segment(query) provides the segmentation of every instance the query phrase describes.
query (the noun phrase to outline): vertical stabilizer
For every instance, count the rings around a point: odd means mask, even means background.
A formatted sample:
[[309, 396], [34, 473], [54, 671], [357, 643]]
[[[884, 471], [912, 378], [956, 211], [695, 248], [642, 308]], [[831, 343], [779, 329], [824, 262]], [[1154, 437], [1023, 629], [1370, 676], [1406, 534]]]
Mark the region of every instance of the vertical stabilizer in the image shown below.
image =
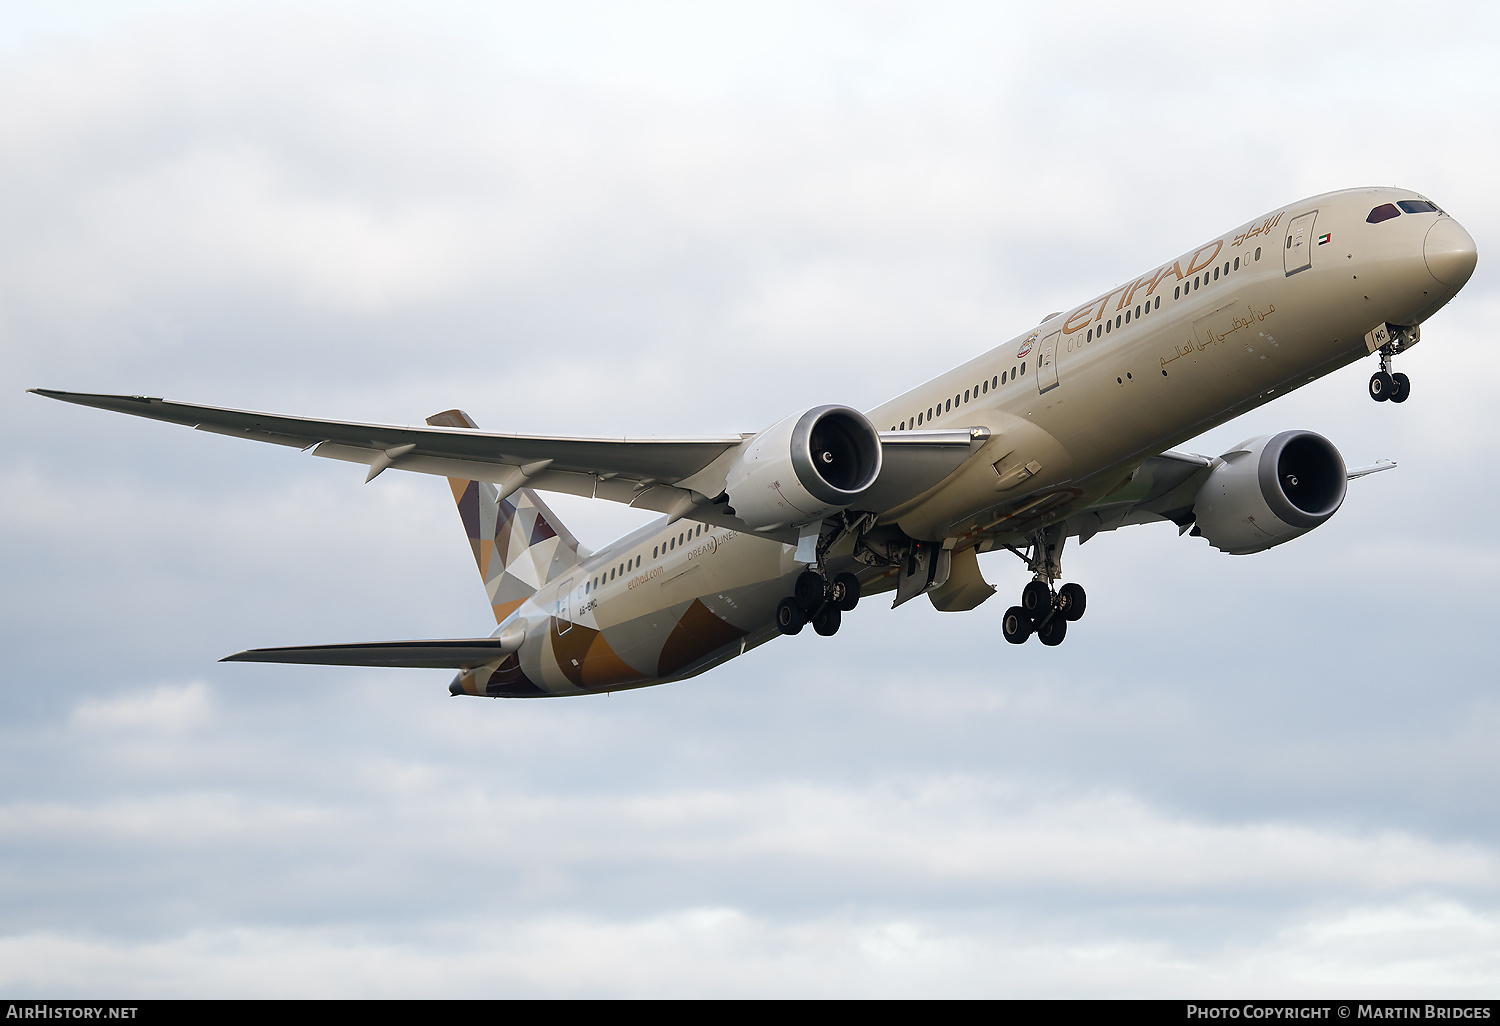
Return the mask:
[[[448, 479], [498, 624], [543, 585], [580, 562], [578, 541], [532, 489], [521, 488], [502, 500], [492, 483], [456, 478]], [[429, 425], [474, 429], [476, 424], [462, 411], [451, 410], [426, 418]]]

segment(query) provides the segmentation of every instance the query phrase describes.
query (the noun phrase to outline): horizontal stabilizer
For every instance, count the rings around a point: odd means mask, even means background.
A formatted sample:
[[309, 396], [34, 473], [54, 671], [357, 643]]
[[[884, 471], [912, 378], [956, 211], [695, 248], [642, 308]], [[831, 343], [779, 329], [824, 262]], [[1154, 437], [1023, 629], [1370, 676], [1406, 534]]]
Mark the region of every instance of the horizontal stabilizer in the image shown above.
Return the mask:
[[505, 658], [519, 648], [521, 636], [506, 638], [491, 638], [376, 642], [359, 644], [337, 644], [255, 649], [244, 651], [225, 657], [221, 662], [233, 661], [382, 667], [468, 669]]

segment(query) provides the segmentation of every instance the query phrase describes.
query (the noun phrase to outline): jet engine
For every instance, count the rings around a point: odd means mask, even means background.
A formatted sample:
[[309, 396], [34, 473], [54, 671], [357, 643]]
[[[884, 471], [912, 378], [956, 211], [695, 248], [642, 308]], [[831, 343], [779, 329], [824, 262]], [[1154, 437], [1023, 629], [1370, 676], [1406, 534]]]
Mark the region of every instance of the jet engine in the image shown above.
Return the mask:
[[882, 448], [878, 432], [864, 415], [848, 407], [827, 404], [785, 418], [751, 439], [726, 475], [727, 502], [740, 520], [757, 530], [812, 523], [852, 504], [874, 484], [882, 469]]
[[1287, 431], [1247, 441], [1218, 461], [1197, 494], [1193, 508], [1198, 532], [1214, 547], [1231, 554], [1247, 554], [1261, 551], [1293, 539], [1321, 525], [1339, 509], [1347, 490], [1347, 473], [1341, 454], [1329, 440], [1311, 431]]

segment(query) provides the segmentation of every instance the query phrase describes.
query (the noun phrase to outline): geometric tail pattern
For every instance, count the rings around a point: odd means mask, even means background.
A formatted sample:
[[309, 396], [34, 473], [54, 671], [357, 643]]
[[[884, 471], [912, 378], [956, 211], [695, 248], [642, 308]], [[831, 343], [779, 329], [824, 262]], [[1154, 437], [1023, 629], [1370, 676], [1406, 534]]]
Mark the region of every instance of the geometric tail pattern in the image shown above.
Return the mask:
[[[493, 483], [454, 478], [448, 479], [497, 623], [502, 621], [544, 584], [580, 563], [579, 543], [533, 490], [522, 487], [502, 501]], [[428, 418], [429, 425], [472, 428], [476, 426], [467, 415], [456, 409]]]

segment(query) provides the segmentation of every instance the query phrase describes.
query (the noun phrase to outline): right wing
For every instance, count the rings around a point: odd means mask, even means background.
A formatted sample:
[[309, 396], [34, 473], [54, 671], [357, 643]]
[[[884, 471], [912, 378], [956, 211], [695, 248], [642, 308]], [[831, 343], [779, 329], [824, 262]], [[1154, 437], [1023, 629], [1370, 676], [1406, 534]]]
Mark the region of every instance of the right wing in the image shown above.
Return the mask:
[[[1195, 522], [1193, 507], [1198, 491], [1217, 461], [1205, 456], [1168, 450], [1146, 460], [1124, 487], [1068, 520], [1069, 535], [1077, 535], [1081, 545], [1100, 531], [1109, 531], [1124, 526], [1166, 521], [1178, 525], [1180, 535], [1192, 529]], [[1347, 480], [1353, 480], [1397, 467], [1394, 461], [1382, 460], [1375, 464], [1346, 470]]]

